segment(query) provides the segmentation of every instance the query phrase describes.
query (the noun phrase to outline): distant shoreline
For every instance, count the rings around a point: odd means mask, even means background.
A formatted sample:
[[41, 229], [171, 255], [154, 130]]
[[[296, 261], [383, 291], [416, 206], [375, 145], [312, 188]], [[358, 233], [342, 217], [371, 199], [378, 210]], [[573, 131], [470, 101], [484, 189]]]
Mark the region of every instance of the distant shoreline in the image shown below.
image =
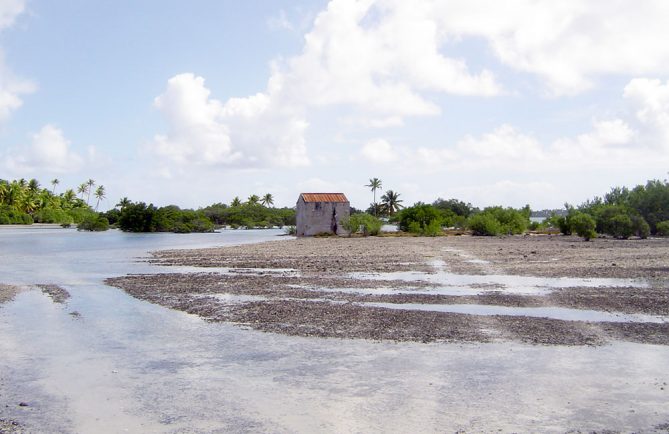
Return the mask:
[[27, 228], [40, 229], [54, 229], [52, 228], [60, 229], [64, 229], [61, 224], [53, 223], [35, 223], [28, 225], [14, 224], [0, 225], [0, 230], [5, 229]]

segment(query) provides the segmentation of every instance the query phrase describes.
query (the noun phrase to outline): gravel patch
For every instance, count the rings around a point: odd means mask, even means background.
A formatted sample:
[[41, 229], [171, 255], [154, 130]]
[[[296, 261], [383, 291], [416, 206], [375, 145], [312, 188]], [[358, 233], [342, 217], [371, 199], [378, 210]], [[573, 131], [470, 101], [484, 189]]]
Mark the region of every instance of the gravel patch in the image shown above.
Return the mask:
[[[483, 238], [462, 236], [434, 238], [310, 238], [222, 248], [155, 252], [151, 262], [166, 266], [170, 265], [225, 268], [227, 272], [172, 273], [126, 276], [107, 280], [108, 284], [119, 287], [138, 298], [201, 316], [209, 321], [224, 321], [263, 331], [297, 336], [427, 342], [472, 342], [511, 341], [547, 345], [599, 345], [615, 340], [669, 345], [669, 318], [665, 323], [572, 321], [516, 315], [490, 315], [396, 309], [364, 305], [370, 303], [424, 304], [465, 304], [516, 307], [552, 307], [661, 316], [669, 315], [669, 240], [618, 240], [598, 239], [588, 243], [574, 237], [550, 236], [530, 236]], [[426, 276], [448, 273], [476, 275], [514, 275], [548, 277], [638, 279], [639, 286], [583, 287], [552, 288], [545, 295], [524, 295], [509, 293], [491, 284], [472, 284], [471, 294], [455, 295], [432, 294], [441, 284], [419, 279]], [[417, 272], [416, 280], [392, 278], [398, 272]], [[358, 272], [381, 273], [377, 279], [355, 277]]]

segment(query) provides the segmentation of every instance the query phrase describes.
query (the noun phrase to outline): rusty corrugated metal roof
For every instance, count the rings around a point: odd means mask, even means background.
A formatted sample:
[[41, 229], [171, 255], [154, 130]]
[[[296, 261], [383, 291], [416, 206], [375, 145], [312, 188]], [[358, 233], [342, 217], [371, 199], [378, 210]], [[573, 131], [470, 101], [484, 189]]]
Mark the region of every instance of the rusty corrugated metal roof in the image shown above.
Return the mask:
[[305, 202], [339, 202], [337, 203], [345, 202], [349, 202], [345, 195], [342, 193], [302, 193], [300, 195]]

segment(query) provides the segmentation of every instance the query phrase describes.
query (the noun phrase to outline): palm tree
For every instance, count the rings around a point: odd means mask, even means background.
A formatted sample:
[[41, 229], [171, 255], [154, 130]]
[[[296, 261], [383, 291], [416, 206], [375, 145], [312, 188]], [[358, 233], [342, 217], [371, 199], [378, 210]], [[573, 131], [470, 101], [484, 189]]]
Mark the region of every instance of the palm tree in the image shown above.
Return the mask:
[[0, 205], [4, 204], [5, 200], [9, 193], [9, 184], [8, 182], [4, 180], [0, 180]]
[[27, 186], [28, 190], [33, 193], [36, 193], [39, 189], [40, 185], [38, 181], [34, 178], [30, 180]]
[[77, 194], [81, 194], [81, 200], [83, 200], [83, 196], [88, 190], [88, 185], [85, 183], [81, 183], [83, 184], [80, 184], [77, 190]]
[[272, 194], [268, 193], [266, 194], [265, 194], [261, 200], [261, 204], [265, 206], [270, 206], [274, 204], [273, 198]]
[[131, 201], [126, 197], [124, 197], [114, 206], [118, 207], [122, 210], [131, 204]]
[[86, 184], [88, 188], [87, 193], [88, 191], [87, 204], [89, 204], [90, 200], [90, 195], [92, 191], [92, 189], [95, 185], [95, 181], [93, 179], [89, 179], [86, 183]]
[[399, 198], [400, 194], [392, 190], [388, 190], [381, 198], [383, 207], [386, 212], [391, 216], [402, 208], [404, 207], [400, 204], [404, 201]]
[[95, 210], [97, 211], [100, 201], [106, 197], [105, 194], [105, 189], [103, 185], [99, 185], [95, 192], [95, 196], [97, 199]]
[[56, 186], [61, 182], [56, 178], [55, 177], [52, 181], [51, 179], [51, 183], [53, 186], [52, 194], [55, 195], [55, 190]]
[[22, 201], [25, 194], [25, 186], [26, 184], [24, 179], [17, 181], [13, 180], [9, 186], [8, 191], [6, 195], [5, 203], [11, 207], [18, 209], [19, 205]]
[[364, 186], [369, 187], [370, 187], [372, 192], [373, 192], [373, 199], [374, 197], [373, 203], [376, 205], [376, 190], [381, 189], [382, 185], [382, 181], [377, 178], [373, 178], [369, 180], [370, 184]]
[[250, 205], [255, 205], [259, 203], [260, 201], [260, 197], [254, 194], [253, 194], [248, 197], [247, 202]]
[[238, 207], [242, 205], [242, 203], [240, 199], [236, 196], [232, 201], [230, 205], [232, 207]]
[[62, 203], [65, 208], [72, 208], [74, 200], [76, 197], [74, 190], [70, 189], [68, 189], [63, 193], [61, 197], [62, 199]]

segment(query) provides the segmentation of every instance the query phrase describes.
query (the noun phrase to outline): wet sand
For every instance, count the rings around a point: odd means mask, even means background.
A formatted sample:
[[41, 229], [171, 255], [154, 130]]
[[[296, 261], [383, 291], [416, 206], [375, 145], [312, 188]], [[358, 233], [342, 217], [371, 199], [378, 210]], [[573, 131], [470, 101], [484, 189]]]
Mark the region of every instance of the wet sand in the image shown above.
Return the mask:
[[[173, 273], [157, 275], [136, 275], [106, 280], [108, 284], [119, 287], [138, 298], [200, 316], [210, 321], [224, 321], [259, 330], [289, 335], [419, 342], [481, 342], [512, 341], [536, 344], [563, 345], [600, 345], [614, 340], [669, 345], [669, 239], [631, 240], [598, 239], [587, 243], [575, 237], [551, 236], [527, 236], [492, 238], [463, 236], [435, 238], [310, 238], [222, 248], [155, 252], [150, 262], [167, 266], [213, 267], [212, 273]], [[542, 308], [585, 314], [585, 319], [571, 320], [527, 314], [525, 308]], [[440, 290], [449, 280], [458, 276], [483, 276], [482, 283], [468, 284], [452, 295]], [[652, 316], [653, 320], [589, 320], [589, 311], [617, 314], [640, 314]], [[515, 293], [514, 276], [531, 276], [553, 280], [534, 284], [535, 293]], [[472, 313], [431, 311], [431, 305], [472, 305]], [[519, 308], [515, 314], [477, 314], [476, 306]], [[499, 276], [505, 277], [511, 284], [499, 284]], [[591, 284], [597, 278], [608, 278], [598, 285]]]

